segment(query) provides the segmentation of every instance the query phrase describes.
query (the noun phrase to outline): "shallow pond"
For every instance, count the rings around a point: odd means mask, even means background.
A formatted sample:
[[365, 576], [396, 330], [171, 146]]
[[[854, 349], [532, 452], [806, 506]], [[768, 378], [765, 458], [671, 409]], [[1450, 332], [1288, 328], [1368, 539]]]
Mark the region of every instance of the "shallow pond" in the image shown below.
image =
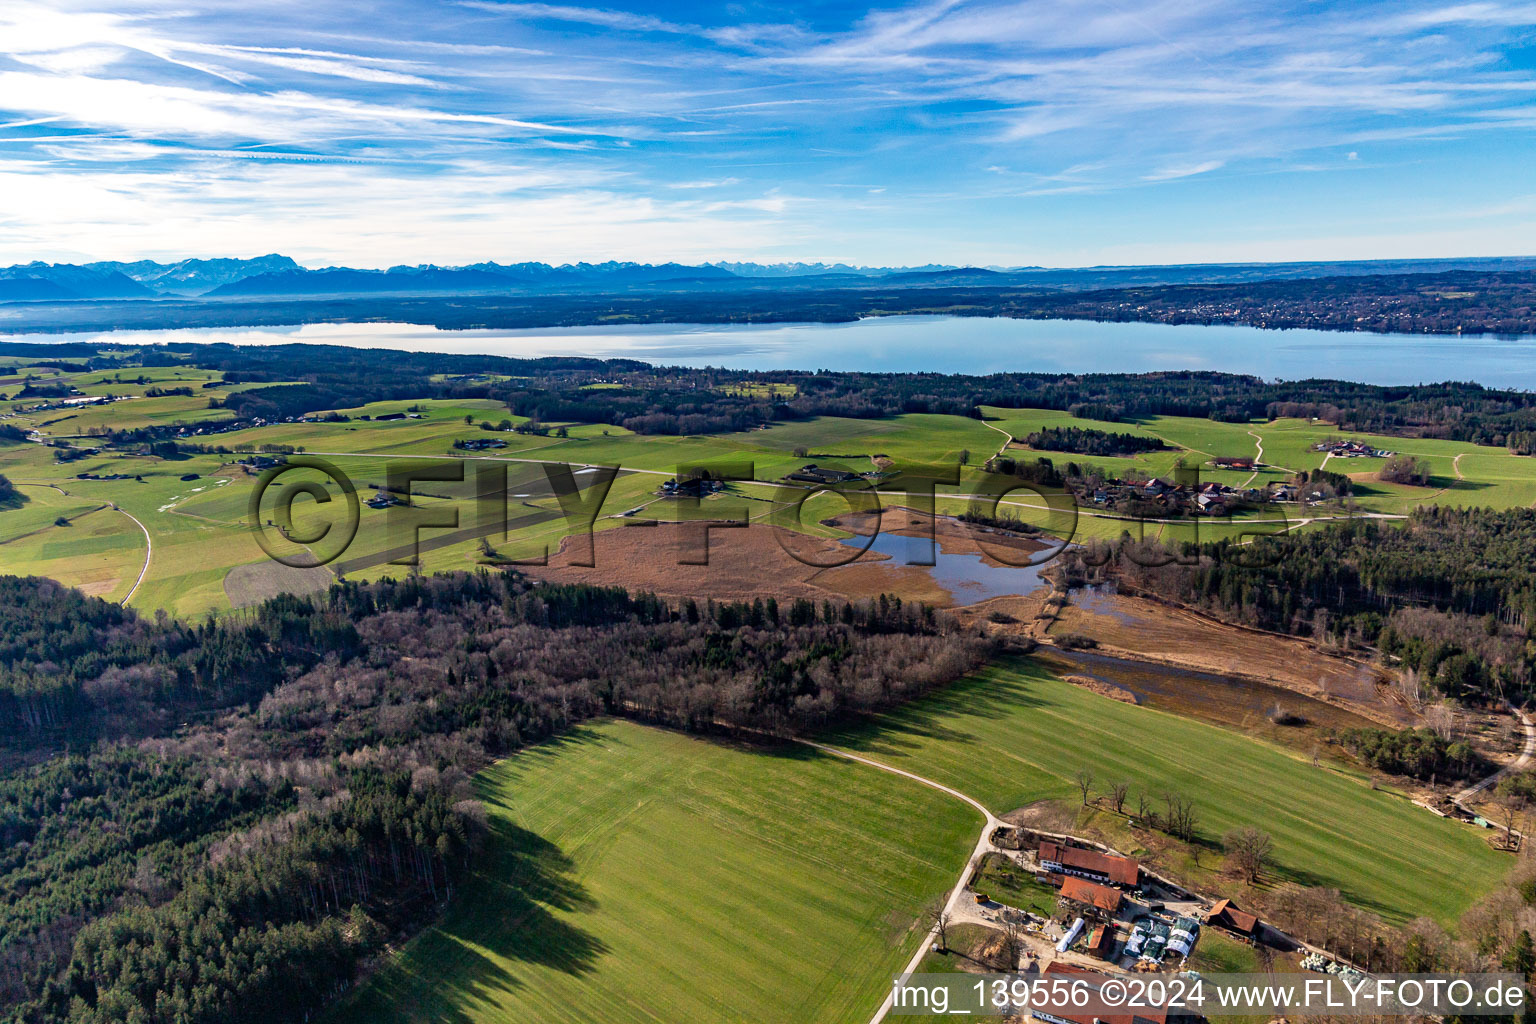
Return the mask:
[[[840, 541], [846, 546], [888, 556], [889, 560], [878, 564], [912, 566], [925, 569], [936, 584], [951, 594], [956, 605], [968, 605], [1003, 596], [1026, 595], [1050, 584], [1040, 576], [1055, 556], [1045, 549], [1033, 556], [1037, 564], [1026, 566], [989, 565], [978, 552], [945, 552], [940, 543], [929, 539], [882, 532], [871, 538], [865, 534]], [[1042, 537], [1038, 541], [1052, 549], [1060, 549], [1061, 542]], [[873, 561], [868, 553], [862, 558]]]

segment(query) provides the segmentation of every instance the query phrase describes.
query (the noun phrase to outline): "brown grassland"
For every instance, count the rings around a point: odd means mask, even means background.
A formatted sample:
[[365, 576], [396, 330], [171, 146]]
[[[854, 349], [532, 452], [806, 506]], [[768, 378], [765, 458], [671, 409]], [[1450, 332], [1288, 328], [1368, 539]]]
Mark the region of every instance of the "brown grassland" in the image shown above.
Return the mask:
[[941, 606], [949, 604], [950, 594], [935, 584], [923, 567], [903, 565], [871, 550], [851, 564], [839, 565], [857, 552], [835, 540], [811, 537], [762, 523], [734, 528], [699, 522], [682, 524], [633, 525], [594, 533], [591, 566], [578, 565], [587, 555], [585, 539], [567, 537], [544, 565], [522, 566], [520, 570], [535, 578], [561, 582], [624, 587], [636, 591], [649, 591], [665, 597], [741, 601], [772, 596], [781, 601], [804, 598], [816, 601], [876, 597], [882, 593], [901, 593], [905, 599]]
[[1261, 679], [1328, 705], [1344, 706], [1393, 725], [1401, 724], [1403, 706], [1385, 673], [1375, 666], [1323, 651], [1307, 641], [1221, 623], [1191, 611], [1128, 595], [1086, 595], [1078, 591], [1060, 613], [1050, 631], [1053, 636], [1073, 634], [1093, 639], [1102, 653], [1221, 675]]

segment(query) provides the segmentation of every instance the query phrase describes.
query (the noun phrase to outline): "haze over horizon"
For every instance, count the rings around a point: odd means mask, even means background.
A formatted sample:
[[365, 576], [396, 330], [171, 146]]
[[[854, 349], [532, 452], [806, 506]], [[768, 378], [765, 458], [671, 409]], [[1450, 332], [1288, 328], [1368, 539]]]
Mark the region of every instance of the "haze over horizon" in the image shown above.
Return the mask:
[[287, 253], [306, 266], [545, 261], [741, 261], [1080, 267], [1102, 265], [1466, 257], [1527, 252], [1536, 229], [1536, 191], [1529, 172], [1536, 115], [1536, 5], [1504, 1], [1281, 5], [1262, 12], [1231, 2], [1083, 6], [1059, 0], [958, 0], [892, 5], [563, 5], [472, 0], [432, 5], [396, 0], [366, 11], [325, 5], [6, 0], [0, 4], [0, 264]]

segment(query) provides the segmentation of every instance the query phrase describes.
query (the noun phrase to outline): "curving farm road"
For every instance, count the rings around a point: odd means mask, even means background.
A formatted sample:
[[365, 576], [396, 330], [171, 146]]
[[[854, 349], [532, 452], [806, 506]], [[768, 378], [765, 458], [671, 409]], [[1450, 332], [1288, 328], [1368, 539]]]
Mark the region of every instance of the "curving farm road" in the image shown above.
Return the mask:
[[[995, 829], [1005, 824], [973, 797], [935, 781], [863, 756], [800, 738], [797, 742], [827, 754], [843, 758], [900, 776], [937, 790], [965, 802], [982, 814], [985, 820], [981, 834], [956, 883], [945, 901], [945, 911], [951, 914], [964, 893], [967, 881], [983, 857], [996, 849], [990, 839]], [[936, 923], [930, 930], [902, 973], [907, 974], [915, 973], [938, 935], [938, 927]], [[880, 1024], [891, 1010], [893, 1002], [893, 991], [888, 990], [884, 1000], [869, 1024]]]
[[995, 426], [983, 419], [981, 422], [985, 426], [1004, 435], [1006, 439], [998, 450], [995, 457], [1001, 457], [1006, 451], [1010, 444], [1014, 443], [1016, 439], [1007, 431]]
[[144, 563], [134, 585], [120, 603], [123, 607], [129, 603], [142, 583], [149, 569], [153, 550], [153, 544], [151, 535], [143, 523], [134, 516], [114, 503], [110, 508], [124, 515], [135, 523], [143, 532], [146, 542], [146, 551]]
[[1248, 488], [1258, 475], [1264, 452], [1262, 436], [1250, 430], [1246, 432], [1256, 439], [1256, 448], [1257, 450], [1254, 462], [1255, 468], [1253, 473], [1239, 487], [1240, 490]]

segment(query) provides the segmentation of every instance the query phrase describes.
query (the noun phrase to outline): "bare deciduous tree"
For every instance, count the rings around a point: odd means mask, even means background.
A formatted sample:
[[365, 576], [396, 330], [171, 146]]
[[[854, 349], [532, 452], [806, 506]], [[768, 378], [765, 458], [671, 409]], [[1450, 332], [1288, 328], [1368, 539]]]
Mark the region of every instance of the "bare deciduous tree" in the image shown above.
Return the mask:
[[1195, 839], [1197, 827], [1197, 816], [1193, 803], [1179, 795], [1171, 792], [1167, 792], [1163, 795], [1167, 814], [1162, 828], [1168, 833], [1186, 842], [1191, 842]]
[[1110, 795], [1112, 806], [1116, 813], [1122, 813], [1129, 791], [1129, 782], [1120, 780], [1112, 785]]
[[952, 916], [947, 905], [947, 899], [941, 897], [927, 908], [926, 917], [931, 929], [937, 933], [941, 951], [948, 952], [947, 932], [952, 920]]
[[1399, 689], [1407, 700], [1410, 707], [1416, 709], [1422, 705], [1422, 689], [1418, 672], [1410, 667], [1405, 667], [1400, 671], [1398, 685]]
[[1016, 971], [1025, 946], [1024, 933], [1021, 921], [1013, 915], [1006, 915], [1003, 920], [1003, 936], [999, 947], [996, 966], [1001, 970], [1009, 972]]
[[1504, 824], [1506, 849], [1516, 851], [1520, 849], [1523, 837], [1516, 825], [1526, 804], [1526, 798], [1523, 794], [1512, 788], [1501, 787], [1497, 802], [1498, 813]]
[[1455, 724], [1453, 711], [1446, 705], [1442, 703], [1431, 706], [1424, 711], [1424, 718], [1427, 726], [1443, 740], [1450, 741], [1454, 738]]
[[1248, 882], [1252, 883], [1258, 880], [1265, 865], [1273, 853], [1273, 842], [1268, 834], [1251, 825], [1227, 832], [1223, 841], [1233, 862], [1244, 874]]
[[1075, 778], [1081, 794], [1082, 806], [1088, 806], [1090, 792], [1094, 779], [1092, 771], [1086, 767], [1078, 770]]

